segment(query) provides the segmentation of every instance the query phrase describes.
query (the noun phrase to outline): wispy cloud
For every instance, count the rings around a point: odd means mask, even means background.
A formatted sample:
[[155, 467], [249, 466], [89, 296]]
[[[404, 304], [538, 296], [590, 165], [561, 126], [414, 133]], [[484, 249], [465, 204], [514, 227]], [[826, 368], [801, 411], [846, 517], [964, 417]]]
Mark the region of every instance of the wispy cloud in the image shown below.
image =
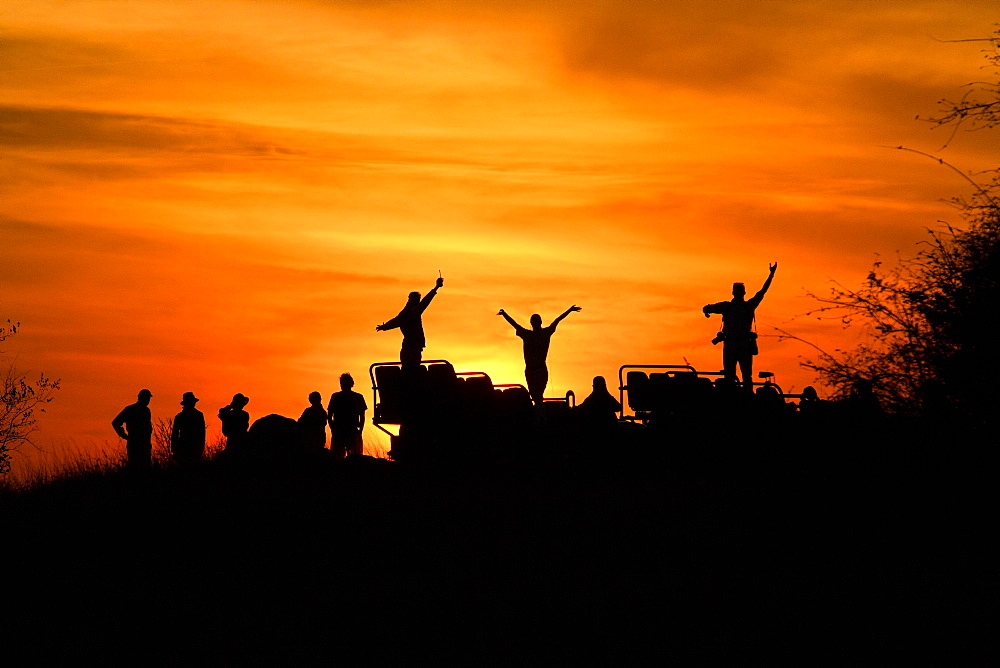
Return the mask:
[[[253, 395], [255, 410], [295, 412], [305, 392], [334, 385], [337, 374], [398, 354], [398, 333], [374, 333], [374, 326], [397, 312], [409, 290], [427, 290], [441, 268], [447, 285], [427, 316], [429, 352], [518, 381], [518, 345], [495, 314], [498, 307], [555, 315], [574, 301], [584, 306], [552, 347], [552, 387], [584, 389], [596, 373], [612, 374], [624, 361], [671, 361], [681, 356], [712, 367], [719, 352], [706, 343], [715, 328], [697, 309], [724, 297], [731, 280], [760, 281], [770, 260], [782, 265], [761, 317], [783, 322], [802, 309], [798, 294], [831, 276], [861, 275], [875, 253], [910, 247], [948, 209], [937, 201], [963, 188], [936, 167], [879, 147], [907, 143], [933, 150], [941, 141], [913, 119], [971, 77], [981, 61], [975, 46], [944, 45], [933, 40], [988, 32], [996, 18], [993, 0], [854, 2], [609, 2], [476, 0], [472, 2], [214, 2], [50, 3], [40, 0], [7, 9], [0, 133], [6, 218], [0, 220], [0, 297], [6, 311], [27, 325], [21, 344], [32, 365], [64, 378], [67, 413], [51, 415], [58, 429], [106, 433], [106, 421], [144, 384], [165, 397], [195, 388], [210, 403], [242, 390]], [[966, 170], [994, 165], [988, 146], [973, 140], [948, 149]], [[786, 377], [802, 378], [792, 354], [775, 349], [772, 359]]]

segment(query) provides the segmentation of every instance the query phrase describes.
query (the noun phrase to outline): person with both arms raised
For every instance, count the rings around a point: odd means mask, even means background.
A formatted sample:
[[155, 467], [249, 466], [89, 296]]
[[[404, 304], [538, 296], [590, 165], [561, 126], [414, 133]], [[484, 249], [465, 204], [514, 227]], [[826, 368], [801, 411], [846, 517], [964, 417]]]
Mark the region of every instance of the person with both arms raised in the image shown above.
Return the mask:
[[541, 406], [544, 398], [544, 393], [548, 380], [548, 372], [546, 361], [551, 337], [554, 333], [558, 324], [572, 312], [582, 310], [580, 306], [573, 305], [551, 322], [550, 326], [542, 327], [542, 317], [538, 314], [533, 314], [530, 318], [531, 329], [526, 329], [520, 325], [502, 309], [498, 312], [515, 330], [516, 335], [523, 340], [523, 351], [525, 363], [525, 374], [528, 391], [535, 405]]

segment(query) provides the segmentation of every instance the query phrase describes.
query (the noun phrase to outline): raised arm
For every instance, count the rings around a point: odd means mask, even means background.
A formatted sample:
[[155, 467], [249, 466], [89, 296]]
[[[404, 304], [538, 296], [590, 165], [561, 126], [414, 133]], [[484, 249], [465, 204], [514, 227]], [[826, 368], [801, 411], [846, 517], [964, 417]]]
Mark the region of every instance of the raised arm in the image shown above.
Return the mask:
[[521, 326], [510, 316], [507, 313], [503, 308], [497, 313], [500, 315], [516, 330], [525, 328]]
[[775, 262], [769, 266], [769, 275], [765, 281], [761, 289], [756, 293], [752, 299], [755, 303], [759, 303], [764, 297], [772, 283], [778, 264]]
[[429, 305], [437, 293], [438, 289], [443, 286], [443, 278], [439, 277], [436, 281], [435, 287], [428, 292], [423, 298], [420, 303], [420, 309], [422, 313]]
[[577, 306], [573, 305], [560, 315], [554, 319], [550, 326], [550, 327], [554, 328], [565, 318], [572, 312], [582, 310], [582, 307]]

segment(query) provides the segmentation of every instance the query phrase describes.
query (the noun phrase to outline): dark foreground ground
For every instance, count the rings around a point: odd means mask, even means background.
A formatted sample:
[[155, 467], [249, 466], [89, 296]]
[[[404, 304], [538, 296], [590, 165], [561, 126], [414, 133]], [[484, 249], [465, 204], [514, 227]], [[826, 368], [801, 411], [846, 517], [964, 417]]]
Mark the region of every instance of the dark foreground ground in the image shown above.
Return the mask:
[[246, 465], [215, 461], [191, 471], [160, 471], [140, 480], [121, 474], [69, 481], [19, 497], [0, 497], [3, 507], [3, 656], [18, 660], [10, 665], [97, 662], [122, 665], [482, 664], [646, 664], [673, 657], [688, 663], [736, 662], [855, 663], [906, 657], [926, 664], [974, 657], [994, 632], [996, 583], [993, 444], [914, 424], [843, 430], [769, 432], [729, 445], [704, 433], [629, 434], [593, 453], [556, 452], [544, 443], [523, 444], [507, 459], [473, 462], [461, 457], [433, 465], [391, 463], [381, 460], [282, 462]]

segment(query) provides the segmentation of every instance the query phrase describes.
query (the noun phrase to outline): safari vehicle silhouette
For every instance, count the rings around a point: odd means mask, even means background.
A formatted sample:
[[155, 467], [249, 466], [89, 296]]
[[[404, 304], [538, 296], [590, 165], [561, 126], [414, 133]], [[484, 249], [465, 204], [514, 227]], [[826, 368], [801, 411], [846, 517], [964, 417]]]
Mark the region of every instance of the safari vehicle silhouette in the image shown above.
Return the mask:
[[689, 364], [625, 364], [620, 367], [618, 374], [621, 410], [620, 420], [644, 425], [666, 419], [707, 418], [718, 414], [720, 407], [743, 403], [748, 407], [752, 404], [756, 407], [776, 407], [780, 410], [795, 411], [797, 406], [787, 400], [802, 399], [802, 394], [785, 393], [775, 381], [773, 372], [763, 371], [756, 374], [760, 380], [754, 381], [752, 393], [725, 378], [724, 371], [699, 371]]
[[459, 447], [466, 455], [470, 446], [486, 451], [520, 439], [540, 425], [556, 421], [575, 405], [575, 394], [571, 391], [563, 398], [545, 398], [540, 415], [523, 384], [495, 384], [487, 373], [480, 371], [457, 371], [448, 360], [425, 360], [419, 365], [406, 368], [399, 362], [375, 362], [369, 368], [373, 394], [373, 425], [391, 437], [390, 456], [396, 460], [417, 456], [430, 457], [452, 453]]

